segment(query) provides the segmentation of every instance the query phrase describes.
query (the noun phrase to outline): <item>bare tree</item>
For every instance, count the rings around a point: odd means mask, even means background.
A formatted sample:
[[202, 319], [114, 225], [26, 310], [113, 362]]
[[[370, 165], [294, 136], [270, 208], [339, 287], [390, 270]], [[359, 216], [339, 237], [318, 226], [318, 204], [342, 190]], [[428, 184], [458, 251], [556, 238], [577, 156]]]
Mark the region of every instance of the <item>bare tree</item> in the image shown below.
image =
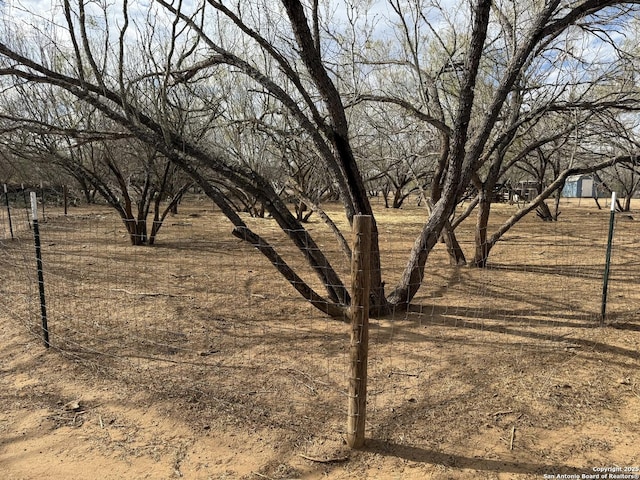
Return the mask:
[[[357, 214], [374, 216], [361, 168], [353, 149], [352, 119], [344, 106], [357, 100], [392, 102], [438, 130], [440, 154], [434, 180], [430, 214], [415, 242], [400, 281], [387, 296], [382, 276], [377, 226], [372, 227], [372, 313], [406, 308], [424, 281], [426, 263], [443, 230], [451, 232], [450, 219], [460, 198], [510, 130], [504, 126], [509, 104], [532, 63], [546, 60], [543, 54], [554, 41], [557, 50], [568, 51], [561, 34], [577, 28], [592, 36], [636, 10], [635, 2], [580, 0], [568, 4], [559, 0], [533, 1], [514, 27], [519, 42], [500, 62], [492, 63], [499, 16], [492, 1], [461, 2], [456, 27], [465, 35], [446, 37], [430, 28], [435, 24], [418, 2], [391, 2], [391, 6], [401, 18], [411, 8], [413, 23], [428, 29], [437, 40], [432, 46], [445, 51], [442, 64], [423, 64], [411, 59], [415, 81], [402, 86], [425, 99], [418, 103], [387, 94], [394, 75], [361, 75], [356, 67], [350, 77], [333, 60], [346, 58], [334, 52], [345, 49], [355, 60], [353, 41], [346, 47], [340, 43], [339, 29], [323, 28], [332, 23], [316, 2], [309, 6], [299, 0], [249, 1], [235, 7], [213, 0], [195, 4], [158, 0], [149, 6], [146, 21], [139, 21], [133, 6], [125, 0], [118, 4], [106, 4], [97, 29], [86, 20], [85, 4], [64, 3], [65, 23], [63, 42], [42, 41], [39, 49], [31, 49], [13, 32], [3, 33], [0, 42], [0, 74], [13, 96], [12, 83], [46, 84], [67, 92], [98, 111], [188, 173], [215, 202], [234, 226], [233, 234], [255, 246], [307, 301], [330, 315], [343, 316], [350, 303], [350, 294], [327, 256], [282, 199], [271, 181], [249, 162], [241, 162], [226, 154], [220, 113], [228, 107], [237, 78], [249, 78], [252, 88], [243, 93], [256, 100], [271, 97], [307, 135], [323, 167], [337, 188], [349, 222]], [[266, 240], [247, 226], [212, 179], [216, 177], [259, 198], [280, 228], [303, 255], [325, 289], [323, 296], [316, 292]], [[398, 38], [409, 38], [413, 30], [400, 25]], [[361, 55], [369, 56], [367, 45], [360, 45]], [[412, 51], [421, 52], [424, 45], [415, 43]], [[111, 22], [111, 10], [119, 17], [118, 23]], [[375, 77], [380, 93], [371, 88]], [[384, 65], [406, 64], [406, 59]], [[491, 64], [490, 78], [483, 72]]]
[[[118, 212], [126, 228], [132, 245], [153, 244], [168, 213], [175, 210], [178, 203], [192, 182], [156, 150], [136, 138], [82, 104], [74, 104], [73, 98], [67, 98], [64, 115], [58, 114], [61, 98], [45, 85], [22, 96], [23, 102], [10, 108], [7, 103], [0, 118], [0, 143], [13, 157], [22, 159], [21, 168], [44, 172], [49, 175], [62, 173], [77, 181], [89, 199], [96, 193]], [[151, 213], [152, 221], [147, 220]]]
[[[485, 42], [488, 46], [477, 60], [472, 107], [468, 109], [468, 129], [475, 134], [467, 139], [465, 144], [479, 147], [472, 160], [468, 148], [461, 166], [462, 179], [471, 178], [477, 197], [473, 205], [477, 207], [474, 266], [485, 267], [490, 250], [502, 235], [489, 235], [488, 227], [492, 202], [497, 188], [514, 167], [527, 170], [537, 182], [538, 201], [535, 207], [545, 219], [553, 217], [544, 200], [547, 196], [546, 186], [562, 175], [565, 168], [577, 167], [578, 161], [561, 168], [557, 150], [574, 136], [578, 124], [610, 111], [628, 111], [637, 105], [637, 96], [627, 88], [602, 88], [617, 82], [620, 72], [615, 60], [626, 54], [611, 38], [605, 37], [599, 43], [607, 55], [607, 62], [593, 60], [589, 69], [585, 68], [585, 57], [593, 56], [592, 52], [581, 50], [580, 44], [594, 35], [594, 29], [583, 24], [573, 27], [566, 23], [562, 36], [549, 31], [557, 13], [552, 4], [534, 5], [537, 16], [532, 24], [531, 5], [496, 1], [490, 8], [491, 29], [487, 32]], [[455, 121], [457, 114], [449, 107], [465, 95], [463, 64], [459, 62], [460, 54], [472, 40], [467, 29], [457, 29], [455, 23], [464, 23], [464, 17], [455, 20], [452, 14], [427, 1], [403, 2], [388, 0], [398, 19], [399, 30], [404, 34], [404, 54], [400, 57], [377, 60], [376, 65], [402, 65], [413, 78], [412, 85], [425, 85], [413, 93], [401, 90], [402, 95], [387, 92], [360, 96], [362, 100], [391, 103], [401, 106], [417, 119], [437, 127], [441, 132], [444, 149], [442, 160], [443, 172], [450, 168], [451, 154], [455, 151], [449, 146], [456, 133], [449, 125]], [[624, 10], [609, 11], [610, 33], [621, 27], [617, 20]], [[437, 55], [424, 56], [422, 50], [435, 44], [441, 47]], [[448, 27], [445, 34], [432, 28], [433, 19]], [[443, 186], [434, 181], [433, 201], [437, 200]], [[584, 160], [598, 163], [595, 156], [585, 150]], [[549, 22], [537, 32], [534, 26], [537, 21]], [[583, 141], [593, 132], [586, 129], [577, 141]], [[533, 43], [537, 42], [535, 49], [526, 55]], [[518, 215], [508, 221], [512, 221], [523, 217]], [[556, 189], [556, 201], [561, 190]]]

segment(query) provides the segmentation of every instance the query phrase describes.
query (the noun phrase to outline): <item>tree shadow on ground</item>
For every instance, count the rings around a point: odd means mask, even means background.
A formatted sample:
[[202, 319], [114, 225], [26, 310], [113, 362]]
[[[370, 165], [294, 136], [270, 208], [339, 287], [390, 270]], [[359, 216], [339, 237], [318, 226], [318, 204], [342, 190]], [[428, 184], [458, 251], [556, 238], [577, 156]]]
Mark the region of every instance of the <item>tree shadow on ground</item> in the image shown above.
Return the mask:
[[420, 305], [410, 305], [407, 310], [409, 314], [427, 315], [434, 318], [432, 323], [437, 324], [448, 321], [442, 319], [452, 319], [456, 317], [460, 323], [491, 321], [522, 325], [536, 326], [565, 327], [586, 329], [600, 327], [599, 322], [592, 320], [583, 313], [579, 312], [568, 313], [551, 310], [546, 312], [540, 311], [533, 311], [527, 308], [519, 309], [487, 308], [482, 309], [466, 307], [432, 306], [427, 307]]
[[520, 273], [537, 273], [547, 275], [562, 276], [571, 278], [592, 279], [598, 280], [602, 278], [604, 266], [596, 265], [595, 266], [589, 265], [560, 264], [556, 263], [548, 265], [530, 264], [509, 264], [491, 263], [487, 268], [490, 270], [499, 270]]
[[518, 474], [570, 474], [579, 475], [586, 470], [573, 467], [522, 462], [514, 462], [481, 458], [472, 458], [454, 454], [435, 451], [408, 445], [403, 445], [387, 441], [371, 439], [367, 441], [363, 451], [380, 455], [399, 458], [409, 461], [455, 468]]
[[[466, 329], [497, 333], [530, 339], [543, 341], [556, 340], [565, 345], [570, 344], [586, 348], [591, 351], [611, 354], [636, 360], [640, 359], [640, 351], [620, 347], [588, 339], [579, 338], [565, 334], [560, 335], [547, 332], [527, 330], [522, 330], [515, 326], [500, 324], [488, 324], [477, 318], [471, 320], [467, 318], [460, 318], [461, 314], [457, 311], [458, 315], [454, 318], [440, 315], [433, 315], [434, 319], [430, 323], [442, 327], [449, 327], [457, 329]], [[640, 330], [639, 325], [629, 322], [611, 327], [615, 328], [636, 331]], [[594, 328], [600, 325], [587, 323], [582, 325], [569, 323], [565, 325], [572, 328], [580, 327], [585, 328]], [[531, 327], [535, 328], [540, 321], [533, 319]], [[424, 336], [418, 336], [415, 341], [425, 341]], [[382, 330], [388, 327], [382, 326], [375, 327]], [[555, 322], [553, 326], [559, 326]], [[393, 328], [398, 329], [396, 324]], [[523, 322], [523, 326], [528, 326]]]

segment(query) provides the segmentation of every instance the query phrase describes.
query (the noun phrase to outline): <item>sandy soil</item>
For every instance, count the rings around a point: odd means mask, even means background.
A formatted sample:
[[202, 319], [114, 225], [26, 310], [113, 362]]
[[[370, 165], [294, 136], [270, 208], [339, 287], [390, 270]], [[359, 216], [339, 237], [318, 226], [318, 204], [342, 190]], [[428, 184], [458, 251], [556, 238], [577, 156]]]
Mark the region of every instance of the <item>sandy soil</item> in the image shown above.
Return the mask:
[[[618, 217], [606, 327], [598, 326], [608, 214], [592, 205], [564, 205], [560, 223], [547, 224], [530, 217], [508, 234], [492, 253], [490, 269], [452, 268], [441, 245], [429, 259], [429, 276], [409, 312], [371, 320], [367, 444], [362, 451], [351, 451], [344, 445], [349, 326], [327, 318], [304, 303], [257, 253], [229, 235], [229, 227], [205, 200], [194, 198], [166, 223], [155, 247], [130, 247], [116, 216], [106, 209], [73, 209], [66, 218], [53, 208], [42, 227], [51, 347], [45, 350], [39, 338], [39, 310], [29, 231], [23, 228], [17, 240], [0, 242], [0, 476], [4, 479], [361, 479], [478, 479], [542, 478], [546, 475], [596, 475], [598, 468], [622, 468], [640, 476], [640, 355], [638, 222], [631, 217]], [[424, 217], [423, 209], [408, 207], [398, 212], [380, 210], [384, 274], [390, 286], [398, 278], [411, 242]], [[309, 227], [343, 273], [349, 268], [327, 230], [313, 217]], [[291, 249], [269, 219], [248, 219], [285, 254]], [[472, 223], [460, 226], [460, 237], [467, 254], [471, 254]], [[515, 206], [498, 205], [493, 225], [507, 218]], [[302, 260], [290, 254], [291, 264], [302, 265]]]

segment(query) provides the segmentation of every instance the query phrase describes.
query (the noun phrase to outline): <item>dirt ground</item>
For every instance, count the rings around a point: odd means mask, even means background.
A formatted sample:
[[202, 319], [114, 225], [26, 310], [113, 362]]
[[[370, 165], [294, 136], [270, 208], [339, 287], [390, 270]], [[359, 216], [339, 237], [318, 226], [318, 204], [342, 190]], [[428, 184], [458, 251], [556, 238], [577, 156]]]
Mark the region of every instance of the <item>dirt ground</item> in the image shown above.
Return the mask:
[[[349, 327], [310, 308], [256, 251], [229, 235], [230, 227], [205, 199], [193, 197], [164, 225], [155, 247], [130, 247], [117, 216], [104, 207], [75, 208], [66, 216], [52, 206], [42, 227], [45, 283], [52, 348], [45, 349], [39, 337], [40, 312], [31, 233], [24, 224], [16, 240], [0, 240], [0, 479], [176, 479], [493, 479], [608, 478], [610, 473], [640, 476], [640, 227], [634, 213], [617, 217], [605, 327], [599, 324], [609, 212], [589, 203], [564, 202], [559, 222], [543, 223], [532, 215], [516, 227], [492, 251], [489, 269], [450, 267], [442, 244], [430, 255], [425, 282], [409, 311], [371, 320], [366, 448], [351, 452], [345, 445]], [[378, 208], [384, 276], [389, 289], [398, 278], [426, 212], [412, 204], [399, 212]], [[327, 230], [314, 215], [308, 227], [348, 282], [349, 266]], [[247, 219], [295, 265], [303, 264], [270, 219]], [[460, 226], [459, 235], [466, 254], [471, 256], [473, 217]], [[492, 229], [507, 218], [517, 206], [496, 205]], [[304, 277], [321, 292], [312, 275]]]

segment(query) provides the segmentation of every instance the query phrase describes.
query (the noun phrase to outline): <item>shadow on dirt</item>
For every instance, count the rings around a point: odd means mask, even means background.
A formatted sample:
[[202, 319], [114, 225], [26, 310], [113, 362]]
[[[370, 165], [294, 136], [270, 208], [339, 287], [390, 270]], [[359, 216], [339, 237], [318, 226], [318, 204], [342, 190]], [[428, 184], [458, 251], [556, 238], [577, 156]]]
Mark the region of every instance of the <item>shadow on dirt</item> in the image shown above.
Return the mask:
[[[465, 308], [457, 308], [454, 315], [443, 314], [446, 310], [434, 306], [433, 312], [427, 320], [422, 320], [422, 325], [429, 326], [497, 333], [510, 336], [541, 341], [551, 341], [557, 343], [559, 347], [577, 347], [587, 349], [592, 352], [604, 353], [636, 360], [640, 359], [640, 351], [633, 349], [629, 349], [564, 333], [534, 330], [538, 327], [550, 326], [555, 327], [568, 327], [572, 329], [594, 329], [600, 327], [599, 323], [593, 322], [582, 322], [533, 319], [527, 316], [527, 312], [500, 312], [488, 309], [485, 313], [486, 321], [478, 317], [478, 311], [466, 312]], [[632, 322], [608, 324], [604, 328], [632, 331], [640, 331], [640, 325]], [[417, 323], [417, 317], [423, 315], [421, 306], [411, 306], [408, 311], [417, 313], [405, 316], [404, 320], [413, 320]], [[426, 341], [424, 332], [417, 332], [402, 339], [406, 341], [413, 339], [417, 342]], [[396, 332], [404, 327], [394, 324], [392, 328], [381, 325], [376, 326], [377, 330], [383, 334], [378, 338], [385, 338], [384, 331], [393, 328]], [[415, 331], [415, 326], [409, 326], [408, 329]], [[390, 338], [397, 337], [398, 333], [394, 333]]]
[[517, 474], [568, 474], [579, 475], [585, 471], [573, 467], [520, 462], [514, 462], [468, 457], [429, 450], [417, 447], [376, 440], [371, 440], [366, 443], [365, 451], [384, 456], [391, 456], [414, 462], [432, 464], [455, 468], [499, 472], [507, 472]]

